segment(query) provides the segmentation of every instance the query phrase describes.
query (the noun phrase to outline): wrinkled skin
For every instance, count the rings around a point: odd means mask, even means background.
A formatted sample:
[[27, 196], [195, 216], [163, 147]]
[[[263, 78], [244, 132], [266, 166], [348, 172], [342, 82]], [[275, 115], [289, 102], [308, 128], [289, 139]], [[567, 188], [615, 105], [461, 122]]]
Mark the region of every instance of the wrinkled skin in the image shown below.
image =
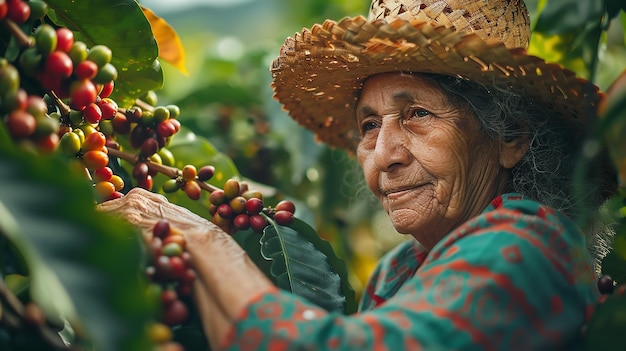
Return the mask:
[[357, 157], [363, 171], [367, 186], [382, 203], [397, 231], [411, 235], [428, 249], [432, 248], [439, 240], [457, 226], [481, 212], [495, 196], [505, 192], [510, 169], [526, 151], [524, 144], [519, 142], [503, 143], [489, 139], [479, 128], [476, 118], [470, 112], [454, 107], [440, 89], [417, 75], [397, 73], [387, 73], [371, 77], [365, 82], [357, 109], [357, 124], [360, 128], [361, 138], [357, 148]]

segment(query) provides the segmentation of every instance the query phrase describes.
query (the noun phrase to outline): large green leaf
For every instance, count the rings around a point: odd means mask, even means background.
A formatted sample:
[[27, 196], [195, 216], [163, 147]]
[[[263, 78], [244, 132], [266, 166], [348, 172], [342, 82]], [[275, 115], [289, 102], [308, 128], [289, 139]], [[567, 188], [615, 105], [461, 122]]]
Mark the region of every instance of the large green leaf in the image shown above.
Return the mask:
[[67, 163], [59, 159], [27, 154], [10, 155], [4, 150], [0, 150], [0, 206], [0, 229], [24, 256], [30, 269], [31, 286], [30, 290], [32, 298], [50, 314], [57, 313], [72, 321], [77, 315], [81, 325], [100, 351], [145, 350], [150, 346], [143, 329], [153, 314], [153, 305], [146, 299], [144, 282], [138, 277], [143, 257], [140, 235], [125, 223], [95, 211], [91, 187], [84, 177], [71, 171]]
[[267, 259], [272, 261], [270, 273], [278, 287], [303, 297], [327, 310], [348, 313], [354, 312], [355, 306], [354, 293], [347, 282], [346, 269], [342, 261], [337, 258], [328, 242], [321, 239], [309, 225], [297, 219], [288, 227], [273, 223], [265, 229], [261, 238], [261, 253]]
[[84, 41], [90, 47], [97, 44], [106, 45], [113, 51], [113, 63], [117, 69], [119, 74], [112, 98], [117, 101], [120, 106], [130, 106], [135, 99], [147, 91], [161, 88], [163, 83], [163, 73], [158, 58], [158, 47], [150, 25], [138, 3], [133, 0], [95, 0], [85, 1], [63, 0], [45, 0], [53, 11], [49, 14], [57, 25], [62, 25], [74, 31], [76, 40]]

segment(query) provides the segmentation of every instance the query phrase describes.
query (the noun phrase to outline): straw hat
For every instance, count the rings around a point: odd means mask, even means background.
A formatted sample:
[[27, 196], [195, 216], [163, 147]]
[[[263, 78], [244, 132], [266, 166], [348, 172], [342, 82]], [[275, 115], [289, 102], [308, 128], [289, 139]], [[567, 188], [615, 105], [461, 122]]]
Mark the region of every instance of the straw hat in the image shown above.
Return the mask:
[[438, 73], [465, 78], [488, 86], [496, 84], [528, 96], [583, 128], [595, 112], [595, 107], [598, 102], [598, 88], [560, 66], [526, 54], [530, 33], [528, 12], [522, 0], [372, 0], [368, 19], [361, 16], [345, 18], [338, 22], [328, 20], [287, 38], [272, 66], [274, 96], [298, 123], [314, 132], [318, 139], [333, 147], [355, 151], [359, 136], [355, 118], [355, 109], [359, 92], [365, 78], [377, 73], [401, 71]]

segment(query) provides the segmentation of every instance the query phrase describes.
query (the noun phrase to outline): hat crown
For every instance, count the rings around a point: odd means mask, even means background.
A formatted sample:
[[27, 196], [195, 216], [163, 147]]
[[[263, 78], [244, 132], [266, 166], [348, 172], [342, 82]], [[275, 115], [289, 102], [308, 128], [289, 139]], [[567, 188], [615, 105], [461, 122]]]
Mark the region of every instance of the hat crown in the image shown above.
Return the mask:
[[396, 19], [426, 21], [452, 28], [457, 31], [472, 32], [476, 34], [486, 41], [495, 40], [501, 41], [509, 48], [528, 48], [530, 33], [530, 22], [527, 10], [523, 0], [373, 0], [370, 7], [369, 20], [373, 21], [382, 19], [391, 22]]

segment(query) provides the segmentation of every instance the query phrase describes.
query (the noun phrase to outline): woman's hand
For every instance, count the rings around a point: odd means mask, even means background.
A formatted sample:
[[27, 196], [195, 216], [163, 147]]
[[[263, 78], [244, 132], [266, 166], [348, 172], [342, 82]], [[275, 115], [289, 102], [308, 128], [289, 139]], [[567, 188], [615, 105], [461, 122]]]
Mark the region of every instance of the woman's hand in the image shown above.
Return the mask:
[[104, 202], [98, 205], [97, 209], [103, 212], [108, 212], [114, 215], [121, 217], [142, 230], [144, 240], [149, 241], [152, 237], [152, 230], [155, 224], [161, 220], [167, 220], [172, 227], [184, 233], [189, 232], [199, 232], [203, 233], [212, 232], [222, 232], [221, 229], [208, 220], [197, 215], [185, 208], [171, 203], [162, 195], [158, 194], [139, 188], [133, 188], [128, 194], [121, 198]]
[[183, 233], [186, 240], [186, 250], [190, 253], [192, 265], [198, 276], [194, 285], [194, 298], [202, 320], [205, 333], [215, 348], [228, 332], [240, 313], [256, 295], [276, 290], [271, 281], [259, 270], [246, 253], [231, 236], [210, 221], [199, 216], [185, 208], [171, 203], [164, 196], [139, 188], [134, 188], [121, 198], [98, 204], [97, 209], [123, 218], [141, 229], [147, 243], [152, 238], [154, 225], [161, 220], [167, 220], [172, 228]]

